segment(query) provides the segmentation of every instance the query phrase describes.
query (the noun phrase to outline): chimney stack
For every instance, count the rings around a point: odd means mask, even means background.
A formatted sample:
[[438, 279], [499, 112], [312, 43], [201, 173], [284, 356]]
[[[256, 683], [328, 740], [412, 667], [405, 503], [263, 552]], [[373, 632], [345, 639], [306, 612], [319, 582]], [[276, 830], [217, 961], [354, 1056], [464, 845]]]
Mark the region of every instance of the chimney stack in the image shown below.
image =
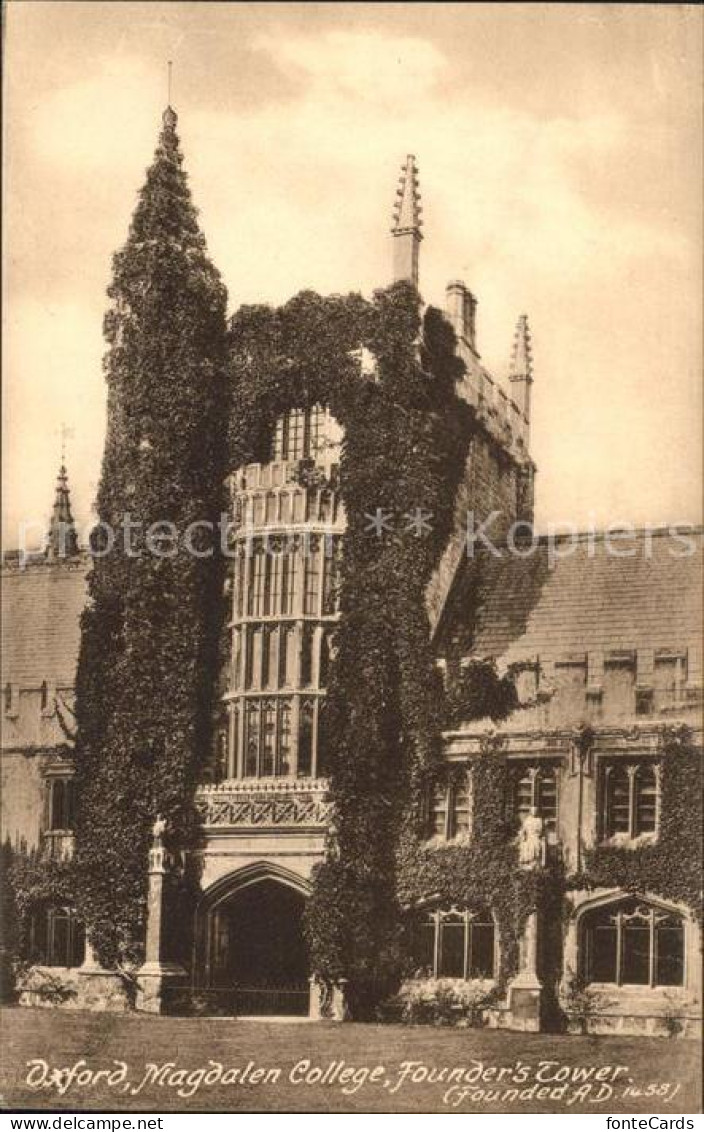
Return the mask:
[[446, 313], [454, 328], [458, 339], [464, 340], [474, 354], [479, 357], [476, 346], [476, 315], [477, 301], [475, 297], [461, 280], [453, 280], [446, 285]]

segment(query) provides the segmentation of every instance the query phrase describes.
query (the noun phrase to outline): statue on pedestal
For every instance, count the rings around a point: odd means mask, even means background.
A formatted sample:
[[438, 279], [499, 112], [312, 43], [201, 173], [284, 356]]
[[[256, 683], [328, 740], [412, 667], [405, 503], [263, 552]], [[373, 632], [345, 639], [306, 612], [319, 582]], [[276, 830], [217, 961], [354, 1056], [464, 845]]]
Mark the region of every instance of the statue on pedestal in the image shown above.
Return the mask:
[[542, 863], [544, 856], [544, 845], [543, 822], [537, 812], [537, 808], [533, 806], [523, 820], [518, 837], [519, 865], [523, 868], [534, 868]]
[[166, 820], [161, 815], [157, 815], [152, 827], [152, 833], [153, 843], [155, 847], [163, 845], [163, 838], [166, 828]]

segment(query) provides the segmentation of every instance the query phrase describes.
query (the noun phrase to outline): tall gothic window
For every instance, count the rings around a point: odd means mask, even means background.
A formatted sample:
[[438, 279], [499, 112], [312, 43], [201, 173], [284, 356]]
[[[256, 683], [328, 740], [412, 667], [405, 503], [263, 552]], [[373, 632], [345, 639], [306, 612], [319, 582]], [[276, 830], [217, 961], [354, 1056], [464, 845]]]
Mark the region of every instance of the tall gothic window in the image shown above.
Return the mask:
[[651, 761], [636, 764], [619, 762], [602, 766], [602, 824], [604, 837], [608, 838], [619, 835], [633, 839], [645, 834], [654, 834], [657, 828], [659, 795], [658, 768]]
[[270, 670], [271, 666], [271, 644], [272, 630], [265, 626], [262, 631], [261, 654], [261, 684], [262, 688], [266, 688], [270, 687], [272, 683]]
[[328, 684], [329, 676], [333, 655], [333, 631], [327, 629], [323, 631], [321, 639], [320, 656], [319, 687], [326, 688]]
[[259, 770], [259, 777], [271, 777], [274, 773], [276, 742], [276, 701], [265, 701], [263, 707], [261, 718], [262, 722], [262, 729], [260, 749], [261, 753], [261, 760]]
[[323, 589], [322, 608], [324, 616], [333, 614], [339, 609], [339, 595], [340, 573], [342, 550], [342, 541], [340, 537], [333, 537], [331, 548], [326, 537], [323, 560]]
[[276, 774], [284, 776], [290, 772], [291, 734], [291, 705], [289, 700], [279, 700], [279, 707], [278, 736]]
[[301, 684], [308, 687], [312, 682], [314, 630], [312, 624], [304, 624], [302, 633], [301, 654]]
[[265, 517], [265, 497], [261, 494], [256, 494], [253, 498], [253, 526], [259, 526], [263, 525]]
[[260, 706], [258, 701], [252, 700], [247, 703], [245, 722], [245, 777], [257, 777], [259, 764], [260, 716]]
[[291, 548], [284, 553], [282, 561], [282, 586], [281, 609], [282, 615], [291, 615], [294, 611], [296, 580], [297, 556], [295, 549]]
[[250, 616], [260, 616], [262, 611], [262, 604], [264, 589], [264, 582], [266, 555], [260, 541], [256, 541], [250, 563], [250, 583], [249, 587], [247, 611]]
[[305, 556], [304, 615], [317, 615], [318, 611], [319, 585], [319, 549], [312, 540]]
[[292, 630], [284, 625], [279, 628], [279, 661], [278, 684], [280, 689], [291, 683], [289, 679], [289, 647], [292, 634]]
[[233, 636], [232, 678], [233, 688], [239, 688], [241, 678], [242, 660], [242, 630], [235, 630]]
[[292, 711], [290, 699], [249, 700], [246, 710], [245, 757], [245, 778], [267, 778], [290, 774], [291, 764]]
[[681, 916], [634, 898], [586, 912], [581, 925], [580, 956], [582, 972], [588, 982], [609, 983], [618, 985], [661, 986], [682, 986], [684, 979], [684, 926]]
[[276, 492], [268, 492], [266, 496], [266, 521], [267, 525], [274, 524], [277, 520], [277, 506], [278, 504]]
[[314, 705], [312, 700], [302, 700], [300, 708], [298, 758], [298, 774], [303, 777], [311, 776], [313, 767], [313, 742], [314, 720]]
[[267, 551], [264, 552], [264, 572], [262, 602], [262, 612], [263, 616], [268, 616], [276, 612], [272, 605], [271, 599], [272, 587], [272, 578], [273, 562], [272, 555]]
[[557, 772], [554, 766], [538, 764], [524, 768], [516, 782], [514, 800], [514, 811], [519, 823], [527, 816], [532, 808], [536, 809], [538, 816], [542, 819], [546, 830], [552, 831], [556, 830], [558, 805]]
[[236, 588], [235, 601], [236, 614], [239, 618], [243, 615], [244, 607], [245, 573], [245, 565], [246, 561], [244, 553], [239, 552], [236, 565], [236, 579], [235, 584]]
[[281, 573], [282, 556], [278, 547], [272, 547], [270, 560], [271, 564], [269, 596], [270, 594], [270, 605], [269, 612], [273, 615], [277, 615], [280, 611]]
[[489, 979], [494, 977], [496, 965], [495, 946], [495, 924], [487, 909], [465, 910], [454, 908], [447, 910], [435, 910], [426, 912], [417, 919], [414, 926], [413, 941], [414, 958], [419, 971], [437, 978], [476, 979]]

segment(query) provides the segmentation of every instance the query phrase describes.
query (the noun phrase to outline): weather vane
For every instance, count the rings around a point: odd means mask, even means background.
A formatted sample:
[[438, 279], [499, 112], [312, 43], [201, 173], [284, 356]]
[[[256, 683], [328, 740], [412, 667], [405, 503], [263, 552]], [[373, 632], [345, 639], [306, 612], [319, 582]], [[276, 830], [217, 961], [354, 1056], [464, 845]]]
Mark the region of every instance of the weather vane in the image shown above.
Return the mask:
[[75, 430], [62, 422], [58, 431], [61, 439], [61, 462], [62, 466], [65, 466], [66, 458], [66, 441], [75, 435]]

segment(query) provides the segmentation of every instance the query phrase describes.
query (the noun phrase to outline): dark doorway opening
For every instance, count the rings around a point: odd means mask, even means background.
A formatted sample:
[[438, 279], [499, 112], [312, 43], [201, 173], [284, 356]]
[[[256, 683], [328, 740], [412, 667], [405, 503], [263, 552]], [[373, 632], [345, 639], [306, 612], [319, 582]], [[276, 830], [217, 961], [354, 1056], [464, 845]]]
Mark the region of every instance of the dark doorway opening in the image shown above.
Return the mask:
[[309, 969], [302, 924], [305, 897], [287, 885], [271, 879], [264, 879], [237, 891], [216, 906], [211, 913], [210, 936], [210, 987], [216, 992], [221, 1005], [231, 1004], [233, 1014], [289, 1014], [304, 1015], [308, 1013]]

